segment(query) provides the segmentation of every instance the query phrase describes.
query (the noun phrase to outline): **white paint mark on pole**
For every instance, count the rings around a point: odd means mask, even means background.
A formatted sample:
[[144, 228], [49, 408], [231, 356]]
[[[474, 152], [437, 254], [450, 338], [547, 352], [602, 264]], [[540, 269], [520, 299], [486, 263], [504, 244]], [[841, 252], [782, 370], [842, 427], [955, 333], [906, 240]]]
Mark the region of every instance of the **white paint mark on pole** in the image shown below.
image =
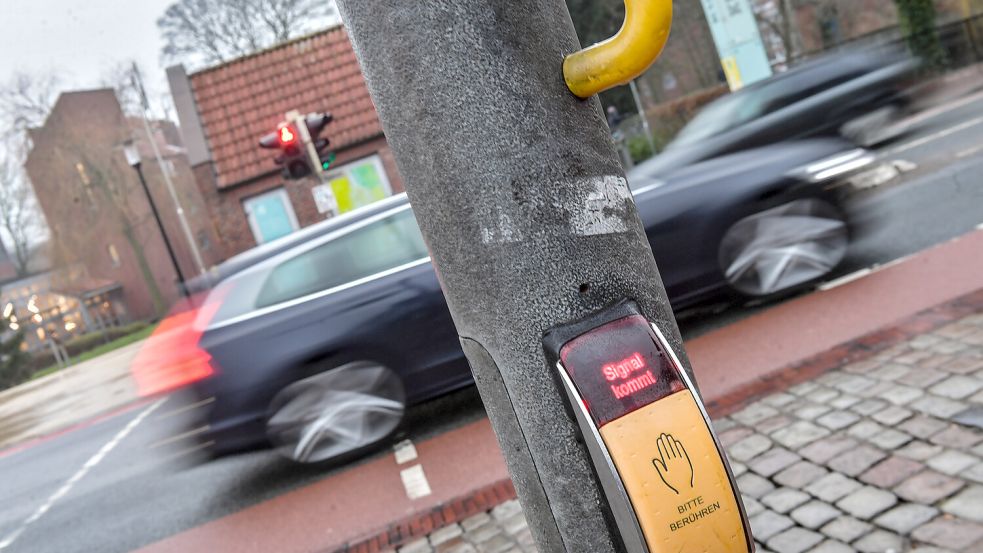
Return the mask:
[[421, 465], [413, 465], [415, 466], [402, 470], [400, 474], [407, 496], [411, 500], [413, 500], [428, 496], [432, 494], [432, 490]]
[[13, 544], [28, 527], [43, 516], [83, 478], [95, 467], [140, 424], [166, 401], [166, 396], [150, 406], [131, 421], [82, 466], [75, 474], [52, 494], [41, 506], [14, 531], [0, 542], [0, 552]]
[[394, 446], [395, 458], [397, 465], [401, 465], [416, 460], [418, 456], [415, 446], [411, 440], [404, 440]]
[[618, 176], [609, 175], [587, 179], [586, 186], [593, 188], [587, 195], [583, 209], [576, 209], [570, 221], [571, 230], [574, 234], [582, 236], [591, 236], [620, 233], [628, 231], [627, 224], [623, 218], [618, 215], [619, 208], [632, 199], [632, 194], [626, 179]]

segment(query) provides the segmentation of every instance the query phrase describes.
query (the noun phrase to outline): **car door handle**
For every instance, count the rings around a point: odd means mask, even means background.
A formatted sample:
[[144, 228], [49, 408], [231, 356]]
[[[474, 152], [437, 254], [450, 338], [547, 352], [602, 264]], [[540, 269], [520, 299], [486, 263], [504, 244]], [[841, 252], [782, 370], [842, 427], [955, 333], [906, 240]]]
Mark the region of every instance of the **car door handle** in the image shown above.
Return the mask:
[[626, 17], [622, 27], [614, 37], [567, 56], [563, 63], [564, 78], [570, 90], [579, 98], [585, 99], [616, 86], [627, 84], [648, 69], [661, 53], [668, 39], [672, 22], [673, 9], [671, 0], [625, 0]]

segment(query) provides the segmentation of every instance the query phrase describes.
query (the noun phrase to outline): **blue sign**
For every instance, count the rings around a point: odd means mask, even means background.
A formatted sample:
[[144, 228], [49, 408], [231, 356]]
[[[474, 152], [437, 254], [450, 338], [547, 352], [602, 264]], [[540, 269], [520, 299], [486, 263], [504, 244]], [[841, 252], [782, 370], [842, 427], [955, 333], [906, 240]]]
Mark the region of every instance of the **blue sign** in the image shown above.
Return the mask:
[[731, 90], [737, 90], [747, 85], [772, 76], [772, 70], [751, 5], [749, 0], [701, 0], [721, 61], [725, 73]]

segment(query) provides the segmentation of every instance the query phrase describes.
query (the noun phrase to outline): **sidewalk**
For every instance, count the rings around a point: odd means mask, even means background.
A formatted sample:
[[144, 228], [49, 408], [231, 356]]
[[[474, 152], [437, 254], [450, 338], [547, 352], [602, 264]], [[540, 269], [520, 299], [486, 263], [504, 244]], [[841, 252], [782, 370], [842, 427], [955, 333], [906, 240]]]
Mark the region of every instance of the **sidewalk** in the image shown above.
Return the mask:
[[[983, 552], [983, 399], [983, 313], [978, 313], [909, 339], [863, 361], [848, 364], [812, 380], [765, 397], [714, 423], [727, 449], [745, 501], [759, 552], [792, 553], [811, 551], [822, 553], [918, 551], [922, 553]], [[530, 552], [535, 550], [517, 502], [511, 499], [490, 510], [443, 527], [398, 549], [402, 553]]]
[[919, 105], [915, 108], [924, 108], [949, 102], [974, 93], [983, 90], [983, 64], [974, 64], [947, 73], [923, 83], [920, 87]]
[[13, 446], [22, 446], [27, 442], [61, 431], [71, 426], [133, 403], [139, 398], [129, 370], [131, 362], [144, 342], [138, 342], [39, 379], [31, 381], [0, 393], [0, 455], [4, 454], [4, 449]]

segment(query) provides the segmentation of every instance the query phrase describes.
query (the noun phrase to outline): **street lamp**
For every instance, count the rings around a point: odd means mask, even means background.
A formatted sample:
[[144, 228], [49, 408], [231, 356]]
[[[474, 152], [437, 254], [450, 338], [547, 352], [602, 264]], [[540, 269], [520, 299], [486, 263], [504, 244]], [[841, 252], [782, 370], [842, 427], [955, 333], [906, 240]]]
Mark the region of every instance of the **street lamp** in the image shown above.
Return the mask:
[[132, 140], [124, 144], [123, 150], [128, 164], [135, 169], [145, 193], [153, 215], [160, 231], [163, 240], [179, 281], [179, 290], [186, 297], [190, 296], [184, 284], [185, 280], [171, 243], [163, 224], [143, 172], [141, 164], [142, 162], [138, 147]]

